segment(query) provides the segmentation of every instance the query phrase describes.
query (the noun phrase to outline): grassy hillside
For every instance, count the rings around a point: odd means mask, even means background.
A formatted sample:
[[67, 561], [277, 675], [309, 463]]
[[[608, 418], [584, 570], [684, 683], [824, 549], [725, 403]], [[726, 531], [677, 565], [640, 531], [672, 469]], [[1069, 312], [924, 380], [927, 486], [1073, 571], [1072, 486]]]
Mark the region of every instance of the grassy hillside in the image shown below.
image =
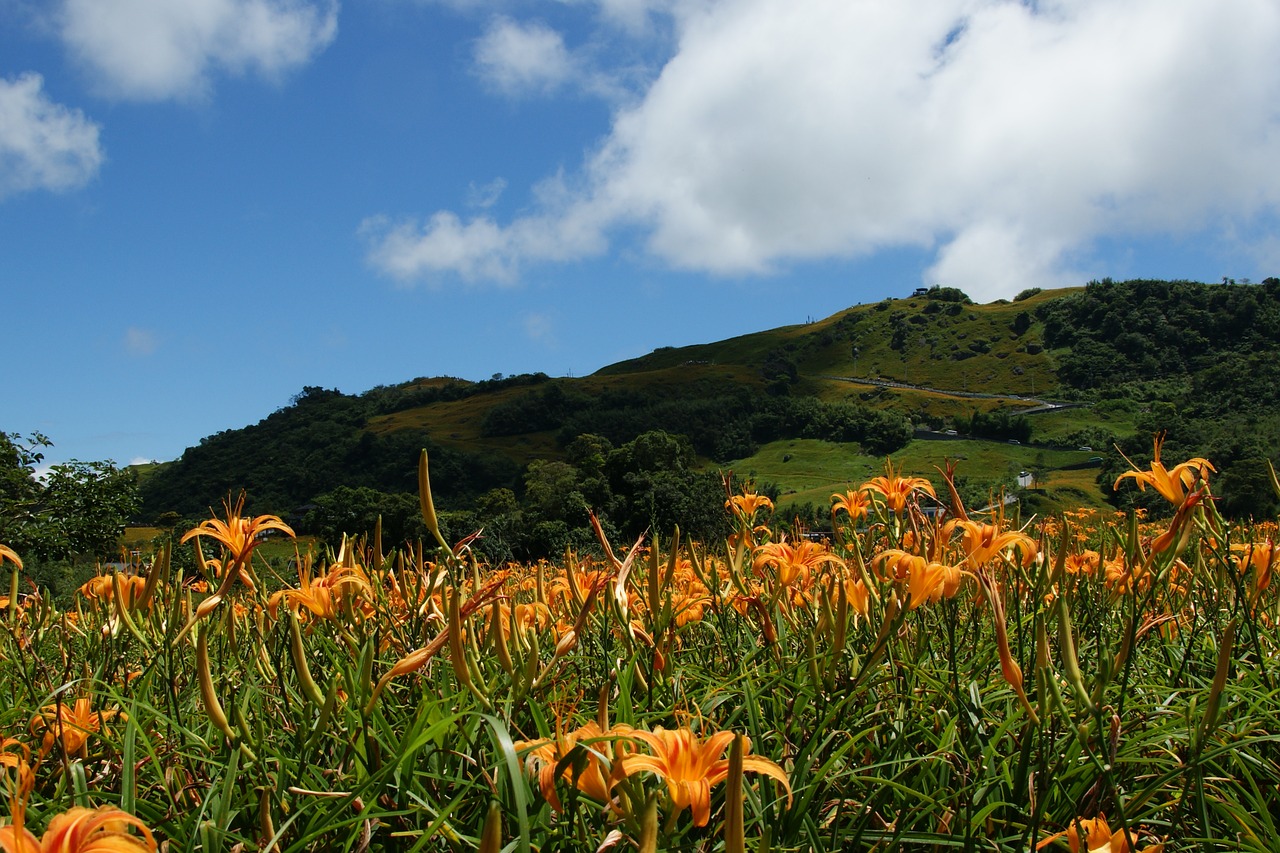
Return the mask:
[[[557, 461], [583, 474], [570, 443], [581, 434], [601, 437], [600, 459], [655, 429], [687, 438], [701, 472], [733, 471], [776, 485], [786, 505], [826, 505], [829, 495], [878, 472], [888, 451], [909, 471], [931, 477], [946, 458], [959, 459], [959, 474], [974, 493], [1012, 486], [1021, 471], [1033, 470], [1040, 478], [1029, 502], [1045, 510], [1075, 502], [1099, 504], [1124, 462], [1113, 447], [1118, 442], [1133, 459], [1149, 458], [1152, 433], [1169, 429], [1168, 456], [1207, 455], [1224, 466], [1223, 481], [1249, 496], [1235, 511], [1249, 511], [1264, 486], [1253, 472], [1280, 453], [1280, 374], [1268, 353], [1280, 346], [1280, 280], [1251, 286], [1203, 285], [1184, 282], [1091, 282], [1088, 287], [1023, 293], [1015, 300], [976, 306], [955, 289], [938, 288], [911, 297], [855, 306], [823, 319], [691, 346], [663, 348], [576, 379], [534, 374], [476, 382], [425, 377], [354, 396], [312, 388], [258, 425], [208, 438], [175, 463], [161, 466], [143, 482], [149, 511], [215, 504], [227, 491], [245, 487], [269, 509], [285, 511], [343, 487], [410, 492], [417, 449], [430, 448], [439, 492], [446, 505], [468, 507], [496, 488], [507, 489], [524, 509], [532, 462]], [[982, 441], [910, 441], [910, 428], [986, 438]], [[613, 487], [640, 487], [613, 470]], [[1073, 467], [1101, 455], [1102, 470]], [[1071, 408], [1045, 408], [1045, 401], [1071, 401]]]

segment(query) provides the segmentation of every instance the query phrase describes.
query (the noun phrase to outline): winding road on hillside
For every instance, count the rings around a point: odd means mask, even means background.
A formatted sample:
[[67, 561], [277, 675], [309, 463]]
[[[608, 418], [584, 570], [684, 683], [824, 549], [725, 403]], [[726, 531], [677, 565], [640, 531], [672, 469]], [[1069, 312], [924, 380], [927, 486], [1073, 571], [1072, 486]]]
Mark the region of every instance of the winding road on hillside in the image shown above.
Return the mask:
[[1083, 406], [1081, 403], [1061, 403], [1015, 394], [995, 394], [944, 389], [906, 383], [890, 380], [862, 377], [824, 375], [820, 378], [857, 384], [889, 388], [898, 388], [922, 391], [958, 397], [977, 399], [1012, 400], [1032, 404], [1032, 408], [1022, 410], [1017, 414], [1033, 414]]

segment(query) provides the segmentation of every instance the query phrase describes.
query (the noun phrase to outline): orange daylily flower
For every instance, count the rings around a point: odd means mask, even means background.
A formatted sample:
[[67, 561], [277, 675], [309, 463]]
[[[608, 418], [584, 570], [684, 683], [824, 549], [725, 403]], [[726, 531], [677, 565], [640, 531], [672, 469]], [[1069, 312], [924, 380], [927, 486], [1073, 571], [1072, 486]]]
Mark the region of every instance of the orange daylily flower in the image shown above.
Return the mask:
[[961, 547], [965, 555], [965, 561], [975, 569], [988, 563], [995, 557], [1010, 548], [1018, 548], [1021, 552], [1023, 565], [1029, 565], [1036, 555], [1038, 550], [1035, 541], [1030, 536], [1019, 531], [1002, 531], [1003, 515], [1002, 510], [994, 520], [994, 525], [967, 519], [955, 519], [948, 523], [944, 529], [948, 536], [955, 529], [962, 530]]
[[766, 566], [774, 566], [779, 586], [789, 586], [798, 580], [807, 580], [812, 573], [817, 571], [825, 564], [844, 565], [843, 561], [820, 543], [804, 540], [794, 546], [784, 541], [770, 543], [760, 546], [753, 561], [753, 570], [759, 572]]
[[260, 537], [268, 530], [279, 530], [294, 538], [295, 532], [276, 515], [265, 515], [248, 518], [242, 516], [244, 497], [243, 493], [233, 507], [228, 499], [224, 504], [227, 516], [226, 522], [216, 518], [206, 520], [185, 533], [180, 542], [185, 543], [195, 537], [206, 536], [218, 542], [226, 548], [234, 565], [243, 565], [250, 559], [252, 552], [260, 542]]
[[[227, 518], [225, 522], [217, 518], [206, 520], [186, 533], [179, 542], [184, 543], [194, 538], [206, 536], [220, 543], [227, 550], [230, 560], [222, 576], [222, 581], [214, 594], [201, 603], [181, 633], [188, 631], [195, 622], [212, 612], [221, 602], [235, 580], [240, 577], [243, 582], [253, 587], [247, 571], [254, 550], [260, 543], [260, 536], [270, 530], [279, 530], [296, 539], [294, 531], [276, 515], [265, 515], [248, 518], [242, 516], [244, 497], [243, 493], [233, 507], [229, 499], [224, 504]], [[197, 546], [197, 551], [201, 564], [205, 564], [203, 553]]]
[[[721, 731], [703, 740], [686, 727], [670, 731], [660, 727], [652, 732], [637, 730], [631, 736], [642, 741], [652, 750], [653, 755], [633, 754], [621, 758], [627, 776], [644, 769], [664, 778], [677, 813], [686, 808], [691, 808], [695, 826], [706, 826], [710, 818], [710, 788], [726, 779], [730, 761], [723, 755], [736, 736], [735, 732]], [[783, 785], [787, 792], [789, 808], [792, 801], [792, 793], [787, 774], [778, 764], [764, 757], [748, 755], [751, 746], [748, 739], [744, 746], [742, 763], [744, 771], [762, 773], [772, 777]]]
[[750, 520], [761, 509], [767, 509], [771, 514], [774, 510], [774, 504], [768, 497], [744, 490], [742, 494], [733, 496], [725, 501], [725, 508]]
[[1259, 593], [1269, 586], [1273, 572], [1280, 559], [1280, 550], [1277, 550], [1273, 542], [1269, 541], [1246, 544], [1232, 544], [1229, 549], [1236, 555], [1238, 569], [1243, 575], [1251, 566], [1255, 572], [1253, 583], [1254, 593]]
[[123, 713], [116, 710], [93, 711], [91, 697], [80, 697], [71, 705], [63, 703], [46, 706], [31, 720], [30, 727], [33, 734], [43, 732], [41, 755], [48, 754], [56, 741], [60, 740], [64, 751], [69, 756], [83, 753], [90, 735], [98, 732], [104, 722], [117, 716], [124, 717]]
[[1093, 575], [1097, 573], [1101, 564], [1101, 558], [1099, 552], [1092, 550], [1085, 550], [1079, 553], [1070, 553], [1065, 557], [1064, 569], [1066, 573], [1071, 575], [1080, 574]]
[[1041, 840], [1036, 846], [1037, 852], [1059, 838], [1065, 839], [1072, 853], [1152, 853], [1161, 853], [1164, 845], [1159, 843], [1145, 847], [1139, 851], [1132, 847], [1123, 829], [1112, 833], [1105, 816], [1094, 819], [1081, 819], [1072, 824], [1069, 828]]
[[97, 575], [78, 588], [78, 593], [86, 598], [96, 601], [111, 601], [115, 599], [115, 588], [117, 581], [120, 589], [120, 605], [127, 609], [132, 609], [140, 601], [146, 586], [146, 577], [118, 572], [114, 574]]
[[905, 508], [908, 499], [913, 492], [922, 492], [936, 498], [936, 493], [930, 481], [922, 477], [905, 477], [895, 470], [890, 459], [885, 460], [885, 475], [876, 477], [863, 484], [862, 489], [877, 493], [883, 496], [890, 509], [896, 514], [901, 514]]
[[626, 724], [615, 725], [606, 732], [602, 731], [598, 722], [591, 721], [574, 731], [562, 734], [553, 740], [515, 743], [516, 750], [531, 749], [526, 758], [526, 765], [531, 775], [536, 775], [542, 795], [557, 813], [563, 811], [563, 806], [555, 790], [556, 768], [579, 744], [586, 748], [586, 760], [579, 773], [575, 774], [572, 762], [565, 765], [560, 775], [588, 797], [598, 802], [609, 803], [613, 797], [613, 789], [625, 776], [621, 759], [632, 751], [628, 742], [634, 730]]
[[0, 739], [0, 767], [7, 767], [16, 768], [30, 761], [30, 749], [26, 744], [15, 738], [7, 737]]
[[1206, 459], [1199, 457], [1192, 458], [1169, 469], [1165, 468], [1160, 458], [1162, 445], [1165, 437], [1164, 432], [1155, 436], [1153, 459], [1150, 469], [1146, 471], [1140, 470], [1128, 457], [1121, 454], [1134, 470], [1121, 474], [1113, 485], [1113, 490], [1117, 489], [1121, 481], [1127, 478], [1133, 478], [1143, 492], [1148, 484], [1153, 487], [1173, 505], [1181, 505], [1186, 499], [1197, 479], [1207, 481], [1208, 471], [1216, 472], [1216, 468]]
[[[0, 849], [6, 853], [134, 853], [138, 851], [157, 851], [157, 845], [149, 828], [138, 818], [116, 807], [102, 806], [97, 809], [75, 807], [53, 817], [42, 837], [38, 839], [18, 821], [0, 828]], [[130, 835], [127, 830], [131, 826], [141, 831], [141, 836]]]
[[844, 494], [836, 493], [831, 494], [832, 505], [831, 510], [833, 516], [842, 511], [848, 515], [850, 522], [855, 523], [859, 520], [868, 516], [871, 506], [871, 498], [865, 490], [848, 490]]
[[291, 608], [305, 607], [313, 616], [323, 619], [334, 619], [342, 610], [343, 601], [348, 598], [366, 598], [372, 595], [372, 587], [365, 572], [357, 566], [343, 566], [331, 567], [329, 571], [312, 580], [310, 558], [303, 560], [300, 572], [300, 585], [298, 589], [282, 589], [273, 594], [267, 601], [268, 612], [274, 618], [281, 600], [286, 601]]
[[873, 563], [882, 574], [889, 570], [893, 579], [902, 583], [909, 611], [927, 603], [933, 603], [943, 598], [953, 598], [959, 590], [960, 584], [965, 573], [958, 568], [898, 549], [890, 549], [877, 556]]

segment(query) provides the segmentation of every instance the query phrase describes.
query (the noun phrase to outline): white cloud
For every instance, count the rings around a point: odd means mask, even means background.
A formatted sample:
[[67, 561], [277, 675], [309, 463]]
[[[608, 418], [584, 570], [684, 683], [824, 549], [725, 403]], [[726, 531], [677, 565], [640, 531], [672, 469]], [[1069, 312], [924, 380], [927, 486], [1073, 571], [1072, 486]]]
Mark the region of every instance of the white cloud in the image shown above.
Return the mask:
[[[1071, 279], [1074, 263], [1100, 237], [1188, 232], [1257, 221], [1280, 210], [1280, 77], [1280, 6], [1270, 0], [1049, 0], [1032, 5], [1014, 0], [810, 0], [740, 0], [672, 6], [679, 41], [661, 73], [630, 105], [617, 108], [609, 135], [563, 193], [508, 224], [439, 212], [424, 226], [390, 225], [370, 253], [374, 265], [400, 278], [451, 271], [470, 277], [512, 279], [524, 262], [561, 260], [604, 251], [609, 233], [640, 234], [650, 252], [675, 268], [730, 274], [764, 273], [792, 261], [865, 255], [887, 247], [916, 246], [935, 253], [926, 282], [957, 286], [990, 297]], [[653, 13], [645, 3], [617, 3], [617, 9]], [[527, 82], [555, 79], [529, 72]]]
[[569, 80], [575, 68], [561, 35], [542, 23], [521, 23], [501, 16], [494, 19], [475, 47], [476, 72], [486, 83], [508, 94], [549, 93]]
[[153, 331], [135, 326], [126, 328], [124, 338], [124, 347], [127, 353], [134, 356], [143, 357], [153, 354], [158, 346], [158, 341]]
[[81, 112], [53, 102], [43, 92], [43, 77], [34, 73], [26, 73], [14, 79], [0, 79], [0, 199], [13, 194], [37, 189], [64, 190], [82, 186], [95, 176], [105, 158], [99, 139], [100, 127]]
[[236, 74], [255, 72], [271, 79], [307, 62], [331, 43], [337, 32], [337, 0], [97, 0], [64, 0], [60, 22], [62, 40], [75, 58], [85, 64], [104, 93], [117, 97], [145, 100], [186, 99], [206, 95], [215, 70]]

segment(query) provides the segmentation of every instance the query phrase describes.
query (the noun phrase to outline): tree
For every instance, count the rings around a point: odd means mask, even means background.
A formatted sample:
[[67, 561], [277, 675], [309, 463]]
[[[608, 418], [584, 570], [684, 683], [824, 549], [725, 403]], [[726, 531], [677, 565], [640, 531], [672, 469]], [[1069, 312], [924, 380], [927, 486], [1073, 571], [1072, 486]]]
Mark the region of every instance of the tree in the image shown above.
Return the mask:
[[7, 434], [0, 431], [0, 542], [21, 550], [31, 536], [41, 489], [35, 474], [36, 467], [44, 458], [42, 448], [51, 446], [49, 439], [37, 432], [26, 438], [17, 433]]
[[131, 471], [118, 469], [113, 462], [70, 462], [53, 466], [41, 477], [36, 477], [36, 468], [43, 459], [42, 449], [53, 445], [46, 437], [36, 432], [25, 438], [19, 434], [0, 433], [0, 540], [23, 555], [43, 560], [74, 558], [100, 558], [112, 555], [127, 521], [138, 510], [139, 498], [136, 477]]

